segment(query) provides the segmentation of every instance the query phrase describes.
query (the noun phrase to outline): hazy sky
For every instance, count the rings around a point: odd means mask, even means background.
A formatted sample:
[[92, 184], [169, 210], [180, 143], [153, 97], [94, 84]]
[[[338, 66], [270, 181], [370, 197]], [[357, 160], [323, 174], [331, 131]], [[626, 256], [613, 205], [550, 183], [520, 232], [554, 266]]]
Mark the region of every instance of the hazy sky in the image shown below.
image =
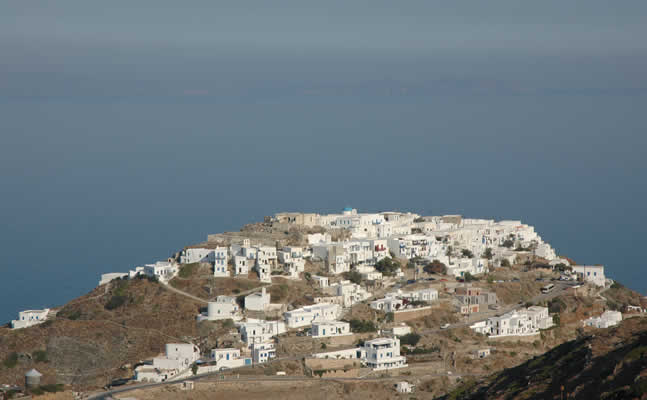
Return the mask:
[[93, 288], [101, 272], [120, 271], [161, 258], [214, 232], [231, 229], [274, 212], [288, 210], [336, 211], [349, 205], [364, 211], [395, 209], [437, 214], [458, 212], [469, 216], [524, 219], [561, 252], [585, 263], [604, 263], [614, 277], [647, 292], [641, 244], [647, 239], [644, 199], [647, 194], [647, 135], [647, 3], [643, 1], [588, 1], [404, 2], [380, 1], [326, 2], [136, 2], [92, 2], [0, 1], [0, 186], [2, 190], [0, 214], [0, 321], [8, 320], [20, 309], [60, 304]]

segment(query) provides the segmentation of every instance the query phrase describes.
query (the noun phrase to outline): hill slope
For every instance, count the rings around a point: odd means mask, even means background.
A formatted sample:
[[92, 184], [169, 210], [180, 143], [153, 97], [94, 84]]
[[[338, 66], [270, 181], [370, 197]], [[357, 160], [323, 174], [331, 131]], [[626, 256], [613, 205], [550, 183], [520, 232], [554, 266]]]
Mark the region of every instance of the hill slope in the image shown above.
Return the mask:
[[617, 327], [604, 330], [596, 330], [594, 334], [584, 336], [556, 347], [544, 354], [516, 367], [505, 370], [488, 378], [483, 382], [467, 382], [442, 398], [447, 399], [561, 399], [561, 387], [569, 399], [616, 399], [647, 398], [647, 318], [633, 318], [625, 321]]
[[168, 290], [156, 283], [141, 278], [128, 281], [114, 281], [70, 302], [60, 309], [56, 318], [39, 325], [17, 330], [0, 327], [0, 382], [24, 382], [24, 373], [33, 367], [44, 374], [43, 383], [65, 383], [80, 387], [103, 386], [112, 379], [131, 374], [130, 368], [120, 368], [127, 364], [133, 365], [141, 360], [152, 357], [163, 352], [165, 343], [189, 340], [199, 334], [195, 316], [202, 305]]

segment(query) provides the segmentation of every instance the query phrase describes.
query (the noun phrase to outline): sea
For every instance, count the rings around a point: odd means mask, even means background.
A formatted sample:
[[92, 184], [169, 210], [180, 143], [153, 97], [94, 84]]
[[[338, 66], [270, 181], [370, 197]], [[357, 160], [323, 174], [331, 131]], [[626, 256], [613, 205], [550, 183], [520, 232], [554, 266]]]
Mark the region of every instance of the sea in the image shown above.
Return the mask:
[[424, 215], [460, 214], [476, 218], [518, 219], [530, 225], [559, 252], [582, 264], [604, 264], [608, 276], [643, 294], [647, 293], [644, 245], [647, 241], [647, 130], [647, 60], [643, 53], [571, 52], [530, 50], [432, 51], [307, 49], [297, 52], [284, 49], [210, 52], [202, 48], [130, 48], [126, 45], [101, 48], [76, 44], [74, 48], [51, 46], [3, 59], [0, 88], [0, 323], [10, 322], [21, 310], [59, 306], [94, 289], [102, 273], [123, 271], [166, 258], [186, 246], [206, 240], [208, 234], [234, 230], [280, 211], [332, 213], [349, 206], [362, 212], [409, 211]]

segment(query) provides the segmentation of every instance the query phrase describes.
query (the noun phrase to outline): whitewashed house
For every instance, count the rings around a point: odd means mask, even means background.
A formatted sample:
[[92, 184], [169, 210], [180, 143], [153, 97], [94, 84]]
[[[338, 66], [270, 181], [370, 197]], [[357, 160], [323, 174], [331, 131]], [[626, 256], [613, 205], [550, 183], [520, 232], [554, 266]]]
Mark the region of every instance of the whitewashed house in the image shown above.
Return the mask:
[[412, 328], [409, 326], [403, 323], [401, 323], [401, 324], [385, 330], [383, 332], [388, 335], [398, 337], [406, 335], [412, 332]]
[[266, 343], [253, 344], [251, 348], [252, 358], [254, 363], [264, 363], [276, 357], [276, 347], [274, 343], [268, 342], [264, 342]]
[[397, 338], [379, 338], [377, 339], [365, 341], [362, 347], [365, 357], [363, 362], [366, 366], [377, 370], [401, 368], [407, 367], [406, 358], [400, 355], [400, 340]]
[[200, 352], [198, 347], [192, 344], [180, 343], [172, 343], [165, 346], [165, 356], [154, 358], [151, 362], [138, 366], [135, 370], [135, 380], [141, 382], [163, 382], [172, 378], [186, 370], [195, 362], [200, 358]]
[[329, 278], [327, 277], [315, 275], [311, 275], [311, 278], [317, 283], [320, 288], [325, 288], [329, 286]]
[[516, 336], [528, 336], [538, 334], [540, 329], [547, 329], [553, 326], [553, 320], [546, 307], [533, 306], [526, 309], [517, 310], [498, 316], [489, 318], [487, 321], [482, 321], [471, 325], [470, 328], [477, 332], [493, 337]]
[[352, 335], [350, 329], [350, 325], [348, 322], [338, 321], [321, 321], [312, 323], [311, 334], [312, 338], [317, 338], [332, 337]]
[[272, 340], [272, 337], [286, 332], [286, 324], [282, 321], [251, 320], [238, 324], [241, 336], [241, 340], [246, 343], [250, 347], [254, 344], [258, 344], [268, 342]]
[[431, 288], [424, 288], [426, 289], [414, 290], [416, 291], [398, 293], [399, 296], [410, 301], [417, 301], [432, 302], [438, 300], [438, 290]]
[[622, 313], [618, 311], [607, 310], [599, 317], [593, 317], [588, 319], [584, 321], [584, 325], [603, 329], [618, 325], [622, 320]]
[[238, 255], [233, 256], [234, 271], [234, 275], [239, 276], [247, 276], [249, 272], [249, 267], [248, 260], [245, 256]]
[[245, 297], [245, 308], [249, 310], [260, 311], [265, 311], [270, 304], [270, 294], [267, 292], [265, 287], [263, 287], [260, 292], [256, 292], [249, 295]]
[[211, 356], [212, 362], [215, 362], [217, 368], [221, 370], [227, 369], [238, 368], [243, 366], [252, 364], [252, 359], [245, 357], [241, 357], [241, 353], [240, 349], [234, 348], [217, 348], [211, 350]]
[[12, 329], [18, 329], [27, 327], [39, 324], [45, 322], [50, 312], [49, 308], [45, 309], [39, 310], [27, 310], [19, 312], [18, 320], [12, 320], [11, 325]]
[[235, 297], [221, 295], [216, 298], [216, 301], [208, 303], [207, 314], [202, 314], [197, 317], [198, 321], [207, 320], [211, 321], [225, 319], [238, 319], [240, 318], [238, 314], [239, 308]]
[[271, 283], [271, 265], [269, 259], [260, 253], [257, 253], [256, 265], [255, 267], [259, 277], [259, 281], [266, 283]]
[[310, 325], [314, 322], [325, 321], [333, 321], [337, 319], [341, 316], [341, 307], [336, 304], [322, 304], [318, 304], [304, 307], [283, 313], [286, 324], [289, 328], [296, 328]]
[[129, 278], [129, 273], [116, 272], [114, 273], [110, 273], [102, 274], [98, 286], [100, 286], [108, 283], [116, 279], [120, 279]]
[[344, 280], [329, 286], [329, 288], [333, 289], [336, 295], [343, 297], [343, 307], [350, 307], [354, 304], [359, 303], [371, 297], [371, 293], [367, 291], [361, 286], [351, 282], [347, 280]]
[[576, 265], [572, 267], [572, 271], [577, 274], [579, 278], [585, 281], [593, 284], [600, 287], [604, 287], [606, 283], [606, 278], [604, 272], [604, 266], [586, 266]]
[[396, 383], [395, 388], [396, 386], [396, 392], [401, 393], [412, 393], [415, 387], [415, 385], [413, 385], [405, 381], [401, 381], [401, 382]]
[[180, 259], [180, 263], [185, 264], [195, 263], [200, 262], [205, 262], [213, 263], [214, 259], [214, 250], [206, 248], [186, 248], [181, 252]]
[[374, 309], [379, 310], [386, 312], [394, 312], [400, 310], [403, 306], [403, 300], [397, 297], [384, 297], [386, 298], [379, 299], [371, 302], [370, 307]]
[[161, 283], [166, 283], [176, 276], [179, 271], [179, 266], [175, 263], [164, 261], [159, 261], [154, 264], [147, 264], [144, 266], [143, 273], [148, 276], [157, 278]]
[[213, 260], [214, 268], [214, 277], [227, 277], [230, 275], [228, 270], [229, 252], [227, 247], [217, 247], [214, 251], [214, 262]]

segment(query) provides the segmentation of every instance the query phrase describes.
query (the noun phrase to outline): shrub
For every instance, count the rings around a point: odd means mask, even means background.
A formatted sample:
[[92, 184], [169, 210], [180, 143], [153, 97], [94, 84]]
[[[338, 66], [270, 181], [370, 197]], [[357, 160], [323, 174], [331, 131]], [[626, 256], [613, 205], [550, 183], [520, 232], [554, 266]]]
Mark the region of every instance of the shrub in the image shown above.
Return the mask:
[[37, 350], [32, 353], [32, 358], [37, 362], [47, 362], [49, 361], [47, 357], [47, 352], [43, 350]]
[[344, 272], [343, 274], [344, 278], [354, 283], [359, 285], [360, 284], [362, 280], [362, 276], [361, 275], [358, 271], [354, 270], [352, 271]]
[[327, 346], [325, 343], [321, 343], [321, 349], [326, 349], [327, 347]]
[[72, 320], [77, 320], [82, 316], [81, 312], [82, 311], [76, 310], [67, 315], [67, 319]]
[[8, 368], [12, 368], [16, 366], [18, 362], [18, 355], [16, 352], [12, 352], [7, 356], [3, 362], [4, 366]]
[[501, 261], [501, 266], [504, 267], [509, 267], [511, 266], [509, 261], [507, 260], [509, 259], [504, 259], [502, 260]]
[[394, 320], [394, 313], [392, 312], [387, 312], [385, 316], [385, 321], [388, 322], [393, 322]]
[[48, 384], [46, 385], [42, 385], [41, 384], [40, 389], [45, 392], [52, 392], [52, 393], [65, 391], [64, 390], [64, 385], [62, 384]]
[[486, 248], [484, 253], [483, 254], [484, 258], [491, 260], [493, 257], [493, 253], [492, 248], [488, 248], [490, 247]]
[[514, 242], [512, 240], [508, 239], [504, 241], [502, 245], [507, 248], [511, 248], [514, 244]]
[[396, 274], [396, 272], [400, 266], [399, 263], [388, 257], [381, 260], [375, 264], [375, 269], [380, 272], [385, 276], [392, 276]]
[[431, 274], [446, 274], [447, 272], [447, 266], [438, 260], [433, 260], [432, 262], [426, 265], [423, 269], [424, 272]]
[[462, 249], [461, 252], [463, 256], [464, 257], [469, 258], [473, 258], [474, 255], [473, 254], [470, 250], [466, 249]]
[[421, 337], [419, 334], [414, 333], [410, 333], [400, 337], [400, 340], [401, 344], [405, 344], [413, 346], [416, 346], [419, 341]]
[[353, 319], [349, 321], [350, 327], [352, 332], [359, 333], [373, 332], [377, 331], [376, 325], [371, 321], [361, 320], [357, 319]]
[[192, 276], [197, 270], [200, 264], [198, 263], [194, 263], [190, 264], [186, 264], [182, 266], [181, 267], [178, 273], [178, 276], [182, 278], [188, 278]]
[[466, 272], [464, 275], [464, 279], [466, 283], [467, 282], [478, 281], [479, 279], [471, 274], [470, 272]]
[[122, 306], [126, 303], [127, 298], [125, 296], [115, 295], [111, 297], [111, 298], [105, 306], [105, 309], [110, 310], [112, 310], [118, 308]]

